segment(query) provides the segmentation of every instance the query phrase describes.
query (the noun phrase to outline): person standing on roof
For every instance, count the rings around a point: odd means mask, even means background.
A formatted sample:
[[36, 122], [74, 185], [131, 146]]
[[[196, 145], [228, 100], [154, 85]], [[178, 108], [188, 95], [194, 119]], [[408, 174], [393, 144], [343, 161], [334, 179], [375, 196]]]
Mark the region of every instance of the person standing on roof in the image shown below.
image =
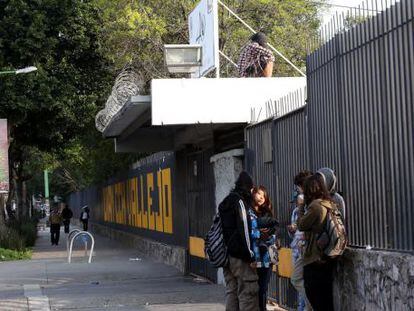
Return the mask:
[[275, 60], [273, 53], [268, 49], [266, 34], [259, 32], [250, 37], [250, 41], [243, 49], [240, 56], [238, 64], [238, 71], [240, 77], [271, 77], [273, 70], [273, 64]]

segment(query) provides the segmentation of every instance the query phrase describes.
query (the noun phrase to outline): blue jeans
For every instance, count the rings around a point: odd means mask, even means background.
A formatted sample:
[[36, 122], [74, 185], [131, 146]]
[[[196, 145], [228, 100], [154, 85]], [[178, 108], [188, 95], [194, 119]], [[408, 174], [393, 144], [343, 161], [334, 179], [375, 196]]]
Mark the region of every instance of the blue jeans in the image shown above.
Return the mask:
[[[298, 311], [305, 311], [306, 304], [306, 300], [301, 290], [298, 290]], [[292, 261], [293, 267], [297, 268], [295, 269], [294, 273], [295, 273], [299, 272], [297, 271], [296, 270], [298, 267], [294, 266], [301, 257], [299, 252], [293, 252], [292, 257]], [[301, 288], [303, 291], [303, 266], [302, 268], [302, 274], [300, 279], [302, 279], [302, 284]], [[297, 284], [294, 283], [296, 282], [292, 282], [292, 283], [297, 290]]]

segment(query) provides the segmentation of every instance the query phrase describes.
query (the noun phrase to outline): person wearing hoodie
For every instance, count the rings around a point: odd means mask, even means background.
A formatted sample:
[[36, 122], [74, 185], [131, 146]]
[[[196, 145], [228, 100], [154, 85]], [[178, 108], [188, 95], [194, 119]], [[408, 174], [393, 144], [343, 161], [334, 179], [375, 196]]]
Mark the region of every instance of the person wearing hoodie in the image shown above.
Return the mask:
[[334, 261], [324, 256], [317, 244], [317, 238], [320, 232], [322, 232], [328, 210], [334, 208], [335, 204], [332, 201], [331, 196], [325, 185], [324, 181], [321, 175], [317, 173], [305, 180], [304, 189], [305, 204], [307, 205], [307, 212], [304, 211], [304, 206], [299, 207], [298, 214], [298, 229], [305, 233], [306, 246], [303, 256], [303, 263], [304, 267], [303, 272], [306, 295], [312, 307], [316, 311], [333, 311], [333, 296], [332, 289]]
[[323, 179], [324, 182], [327, 189], [331, 196], [332, 201], [335, 203], [339, 210], [343, 218], [344, 221], [345, 219], [346, 212], [345, 207], [345, 202], [343, 198], [336, 190], [337, 182], [337, 178], [334, 172], [331, 168], [325, 167], [318, 169], [317, 174], [320, 174]]
[[254, 254], [252, 250], [250, 237], [251, 227], [251, 221], [248, 213], [252, 203], [252, 195], [253, 183], [252, 179], [248, 173], [243, 171], [240, 174], [235, 184], [235, 187], [229, 194], [220, 204], [218, 209], [222, 224], [224, 241], [227, 247], [229, 258], [229, 264], [223, 270], [226, 286], [226, 310], [231, 311], [259, 311], [258, 289], [258, 276], [255, 269], [251, 265], [255, 260]]

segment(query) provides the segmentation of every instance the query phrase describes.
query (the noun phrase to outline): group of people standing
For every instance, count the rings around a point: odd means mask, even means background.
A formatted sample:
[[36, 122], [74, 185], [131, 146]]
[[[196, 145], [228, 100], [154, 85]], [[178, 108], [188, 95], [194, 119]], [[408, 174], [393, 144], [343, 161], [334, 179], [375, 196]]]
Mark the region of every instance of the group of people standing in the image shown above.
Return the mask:
[[[54, 203], [50, 210], [49, 222], [50, 226], [51, 241], [51, 245], [58, 245], [59, 243], [61, 225], [64, 224], [64, 233], [69, 233], [70, 227], [70, 222], [73, 216], [73, 213], [69, 206], [68, 207], [67, 203], [61, 211], [58, 203]], [[80, 222], [82, 223], [84, 232], [88, 230], [89, 208], [86, 206], [82, 208], [80, 216]]]
[[[226, 311], [239, 310], [243, 311], [258, 310], [266, 310], [267, 291], [273, 264], [277, 263], [277, 251], [280, 247], [278, 233], [281, 228], [274, 214], [267, 189], [262, 186], [254, 186], [253, 181], [248, 173], [242, 172], [235, 183], [235, 187], [230, 193], [220, 204], [218, 210], [221, 220], [223, 232], [223, 238], [226, 245], [229, 259], [228, 263], [223, 269], [226, 286]], [[291, 222], [287, 228], [292, 240], [290, 246], [292, 250], [293, 272], [291, 280], [299, 295], [298, 310], [333, 310], [332, 278], [335, 260], [326, 257], [318, 246], [317, 241], [318, 234], [322, 231], [329, 209], [339, 209], [344, 216], [345, 206], [342, 197], [335, 191], [336, 177], [332, 169], [323, 168], [314, 173], [307, 171], [300, 171], [294, 179], [294, 190], [291, 202], [293, 204]]]

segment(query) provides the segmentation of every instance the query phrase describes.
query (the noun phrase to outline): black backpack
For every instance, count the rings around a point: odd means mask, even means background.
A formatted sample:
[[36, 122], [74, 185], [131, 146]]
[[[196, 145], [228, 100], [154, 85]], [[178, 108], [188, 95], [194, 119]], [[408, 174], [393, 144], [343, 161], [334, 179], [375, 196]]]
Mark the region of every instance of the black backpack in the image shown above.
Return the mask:
[[216, 268], [225, 267], [228, 263], [229, 259], [228, 258], [228, 254], [227, 247], [224, 240], [221, 218], [219, 212], [213, 217], [213, 223], [210, 228], [205, 238], [205, 253], [207, 258], [212, 266]]

